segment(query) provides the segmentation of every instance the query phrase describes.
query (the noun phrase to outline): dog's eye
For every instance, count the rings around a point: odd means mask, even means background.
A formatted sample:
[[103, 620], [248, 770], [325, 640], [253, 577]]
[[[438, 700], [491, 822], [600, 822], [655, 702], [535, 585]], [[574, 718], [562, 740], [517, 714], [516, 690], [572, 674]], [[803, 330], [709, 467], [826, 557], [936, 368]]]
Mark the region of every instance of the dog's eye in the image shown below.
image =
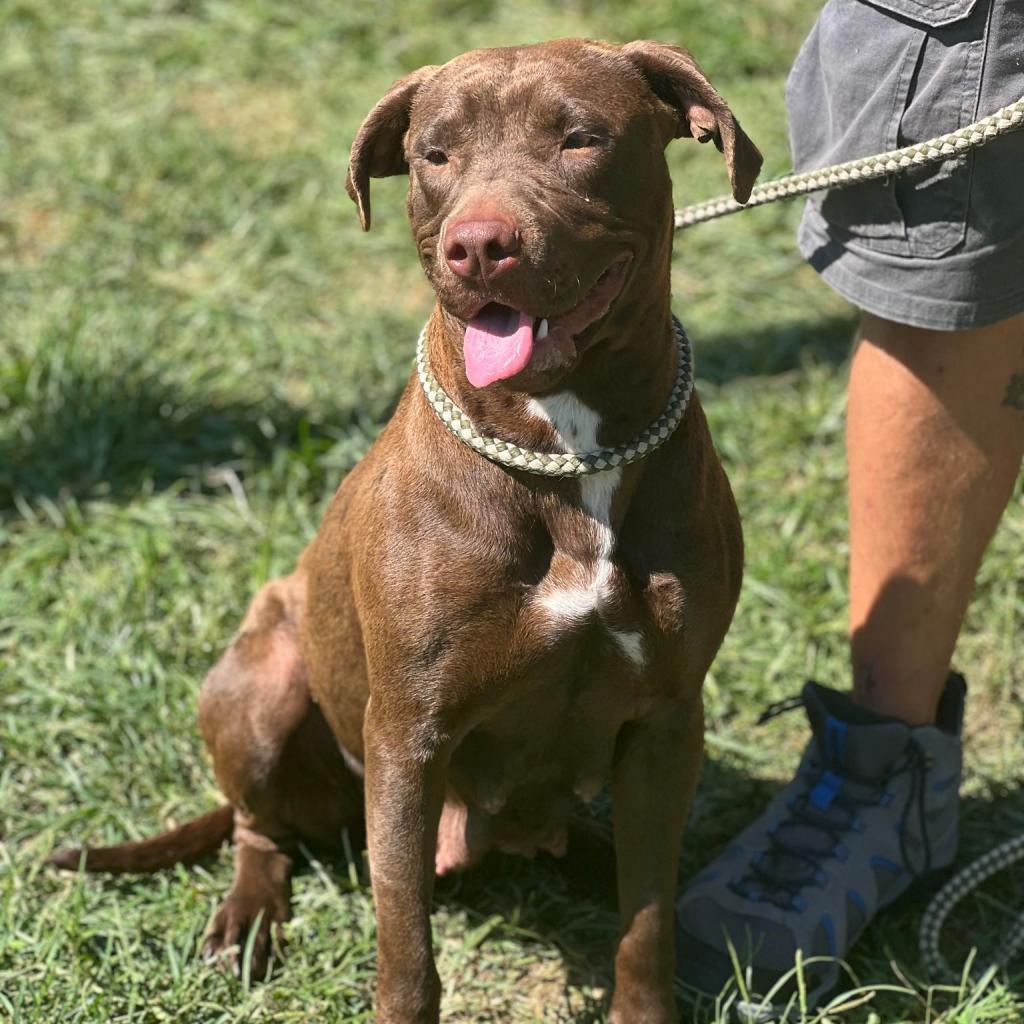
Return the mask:
[[434, 148], [426, 151], [424, 158], [428, 162], [436, 166], [444, 165], [448, 163], [448, 155], [442, 150]]
[[579, 130], [568, 134], [562, 144], [562, 150], [573, 150], [590, 148], [597, 145], [600, 142], [599, 137], [590, 132]]

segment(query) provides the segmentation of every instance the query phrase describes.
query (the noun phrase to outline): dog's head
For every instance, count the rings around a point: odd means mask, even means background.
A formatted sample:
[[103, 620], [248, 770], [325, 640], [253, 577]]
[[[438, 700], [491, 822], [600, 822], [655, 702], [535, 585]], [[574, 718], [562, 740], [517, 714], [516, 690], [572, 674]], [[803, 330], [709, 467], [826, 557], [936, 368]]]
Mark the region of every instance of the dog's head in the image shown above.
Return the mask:
[[713, 141], [724, 156], [735, 198], [746, 200], [761, 165], [761, 155], [690, 55], [682, 49], [652, 42], [612, 45], [584, 40], [563, 40], [533, 46], [473, 51], [440, 66], [423, 67], [399, 80], [367, 116], [352, 146], [347, 185], [365, 230], [370, 226], [369, 178], [409, 173], [408, 211], [420, 259], [446, 313], [464, 327], [463, 351], [469, 381], [480, 388], [499, 380], [528, 391], [548, 389], [573, 369], [586, 350], [612, 328], [610, 312], [651, 293], [651, 283], [662, 283], [667, 296], [672, 227], [672, 192], [663, 148], [675, 137]]

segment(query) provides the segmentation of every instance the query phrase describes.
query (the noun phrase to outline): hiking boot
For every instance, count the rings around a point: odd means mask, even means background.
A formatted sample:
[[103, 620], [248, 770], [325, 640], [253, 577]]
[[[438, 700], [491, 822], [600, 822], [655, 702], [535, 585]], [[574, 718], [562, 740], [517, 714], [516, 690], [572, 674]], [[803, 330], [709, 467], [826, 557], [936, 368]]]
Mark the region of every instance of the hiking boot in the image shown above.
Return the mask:
[[[947, 679], [935, 724], [912, 727], [899, 720], [877, 715], [854, 705], [848, 695], [808, 681], [800, 698], [768, 711], [763, 719], [802, 703], [813, 733], [794, 779], [744, 832], [690, 884], [677, 903], [677, 964], [681, 981], [716, 996], [735, 973], [729, 953], [730, 942], [751, 983], [750, 991], [763, 998], [795, 965], [795, 954], [843, 958], [877, 912], [898, 899], [914, 882], [950, 865], [955, 856], [958, 833], [958, 791], [961, 774], [961, 736], [966, 685], [955, 672]], [[810, 1006], [818, 1004], [840, 981], [840, 965], [830, 962], [804, 967]], [[788, 982], [772, 1001], [783, 1004], [793, 988]]]

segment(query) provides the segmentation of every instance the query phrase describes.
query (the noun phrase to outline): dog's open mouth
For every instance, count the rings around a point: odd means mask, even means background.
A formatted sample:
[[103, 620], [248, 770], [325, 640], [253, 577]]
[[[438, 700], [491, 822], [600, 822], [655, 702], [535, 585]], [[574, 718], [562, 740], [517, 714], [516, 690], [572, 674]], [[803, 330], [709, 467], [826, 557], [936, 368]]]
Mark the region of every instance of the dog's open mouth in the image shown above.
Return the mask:
[[470, 383], [478, 388], [515, 376], [528, 368], [544, 371], [571, 363], [576, 358], [576, 339], [585, 329], [605, 315], [622, 288], [629, 257], [621, 257], [606, 269], [583, 299], [572, 309], [552, 317], [535, 317], [509, 306], [494, 302], [487, 304], [467, 323], [464, 340], [464, 354], [467, 377]]

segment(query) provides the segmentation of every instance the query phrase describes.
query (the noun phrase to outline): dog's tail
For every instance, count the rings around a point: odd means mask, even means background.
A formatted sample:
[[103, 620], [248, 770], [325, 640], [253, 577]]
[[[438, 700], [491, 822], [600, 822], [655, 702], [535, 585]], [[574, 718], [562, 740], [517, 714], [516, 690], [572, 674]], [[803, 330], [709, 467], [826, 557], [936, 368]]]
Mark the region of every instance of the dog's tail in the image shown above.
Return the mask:
[[174, 829], [142, 841], [125, 843], [109, 847], [68, 849], [56, 852], [49, 857], [47, 862], [55, 867], [68, 870], [76, 870], [81, 866], [88, 871], [116, 873], [149, 873], [178, 864], [190, 864], [212, 853], [230, 839], [233, 831], [234, 809], [232, 805], [226, 804]]

